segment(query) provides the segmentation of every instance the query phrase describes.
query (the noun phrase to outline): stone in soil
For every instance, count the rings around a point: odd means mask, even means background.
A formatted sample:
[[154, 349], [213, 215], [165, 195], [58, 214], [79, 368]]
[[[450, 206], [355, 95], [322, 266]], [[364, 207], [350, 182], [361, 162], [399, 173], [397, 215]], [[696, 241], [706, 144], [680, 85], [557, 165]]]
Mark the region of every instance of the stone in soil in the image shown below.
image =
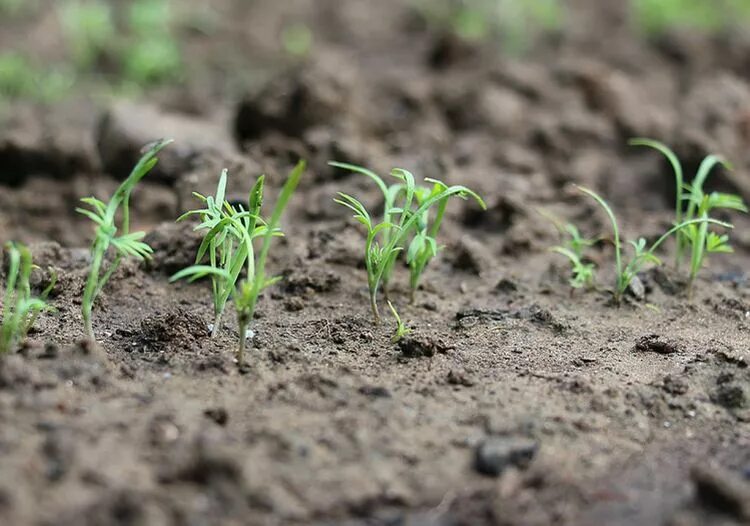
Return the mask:
[[474, 466], [479, 473], [490, 476], [498, 477], [508, 468], [512, 466], [523, 468], [529, 464], [538, 450], [539, 446], [537, 442], [525, 438], [503, 437], [488, 437], [476, 447]]

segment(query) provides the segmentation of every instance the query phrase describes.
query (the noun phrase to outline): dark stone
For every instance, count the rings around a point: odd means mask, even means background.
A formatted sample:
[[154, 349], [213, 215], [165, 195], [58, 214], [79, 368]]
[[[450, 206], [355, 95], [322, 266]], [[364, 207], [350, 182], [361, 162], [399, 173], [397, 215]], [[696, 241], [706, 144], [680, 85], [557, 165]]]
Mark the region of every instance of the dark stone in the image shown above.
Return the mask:
[[392, 396], [390, 390], [382, 386], [364, 385], [359, 388], [359, 393], [369, 397], [378, 398], [389, 398]]
[[226, 409], [222, 407], [216, 408], [211, 408], [204, 411], [204, 415], [208, 418], [213, 421], [217, 424], [221, 426], [225, 426], [228, 422], [229, 418], [228, 413]]
[[675, 395], [683, 395], [687, 393], [689, 389], [689, 385], [687, 380], [685, 378], [681, 378], [670, 375], [666, 375], [663, 380], [662, 386], [663, 390], [670, 394]]
[[636, 341], [635, 350], [641, 352], [653, 352], [661, 354], [670, 354], [677, 353], [683, 350], [681, 345], [676, 341], [664, 339], [659, 335], [653, 334], [643, 336]]
[[691, 469], [691, 477], [695, 487], [697, 500], [705, 506], [730, 515], [741, 520], [750, 520], [750, 484], [734, 473], [719, 467], [707, 466], [699, 466]]
[[537, 452], [539, 447], [538, 443], [530, 439], [509, 437], [489, 437], [479, 444], [475, 451], [474, 467], [478, 472], [489, 476], [498, 477], [509, 467], [513, 466], [521, 468], [527, 467]]
[[744, 408], [747, 404], [747, 395], [743, 386], [737, 383], [721, 383], [711, 396], [713, 402], [728, 409], [739, 409]]

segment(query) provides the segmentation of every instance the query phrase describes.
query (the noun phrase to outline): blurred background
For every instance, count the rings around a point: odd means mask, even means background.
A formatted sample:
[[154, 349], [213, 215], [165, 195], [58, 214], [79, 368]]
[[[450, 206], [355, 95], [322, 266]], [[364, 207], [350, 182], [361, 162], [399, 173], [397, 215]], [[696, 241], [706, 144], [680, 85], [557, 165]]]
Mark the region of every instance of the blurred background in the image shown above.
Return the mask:
[[[744, 0], [285, 0], [0, 0], [0, 186], [1, 228], [11, 235], [35, 239], [57, 238], [67, 245], [85, 244], [87, 231], [70, 227], [81, 222], [72, 211], [79, 196], [110, 187], [132, 167], [142, 144], [165, 135], [177, 139], [139, 199], [139, 218], [148, 223], [170, 220], [184, 208], [192, 190], [210, 191], [222, 167], [229, 167], [243, 183], [260, 173], [282, 174], [300, 157], [309, 160], [315, 187], [308, 205], [308, 218], [328, 218], [331, 197], [343, 184], [326, 164], [332, 159], [368, 166], [382, 172], [399, 165], [420, 174], [465, 184], [499, 198], [489, 225], [502, 234], [525, 202], [557, 204], [570, 197], [570, 183], [584, 184], [603, 192], [617, 206], [668, 214], [674, 202], [674, 184], [667, 165], [659, 156], [626, 146], [634, 135], [655, 138], [673, 146], [691, 173], [707, 153], [720, 153], [731, 160], [737, 170], [716, 175], [711, 184], [750, 198], [750, 1]], [[59, 217], [38, 225], [28, 221], [30, 210]]]
[[[467, 56], [478, 49], [515, 57], [548, 57], [562, 39], [580, 43], [579, 53], [617, 55], [618, 50], [605, 48], [622, 44], [624, 34], [636, 42], [648, 42], [668, 53], [669, 41], [678, 38], [736, 38], [750, 22], [750, 2], [743, 0], [622, 0], [600, 1], [552, 0], [386, 0], [375, 3], [361, 0], [218, 0], [209, 2], [185, 0], [0, 0], [0, 106], [7, 112], [12, 102], [23, 101], [52, 104], [68, 97], [86, 95], [99, 100], [117, 96], [138, 97], [166, 87], [178, 87], [184, 94], [233, 96], [282, 69], [337, 48], [340, 52], [381, 54], [384, 61], [400, 62], [419, 52], [447, 53], [463, 46]], [[423, 49], [437, 40], [445, 49]], [[588, 42], [598, 49], [585, 49]]]

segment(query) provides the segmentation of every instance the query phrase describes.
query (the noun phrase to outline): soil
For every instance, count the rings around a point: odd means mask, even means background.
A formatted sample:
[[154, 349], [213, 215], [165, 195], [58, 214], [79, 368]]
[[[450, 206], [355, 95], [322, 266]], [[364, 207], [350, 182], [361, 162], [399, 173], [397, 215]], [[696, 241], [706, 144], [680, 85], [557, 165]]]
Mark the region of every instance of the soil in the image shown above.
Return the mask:
[[[646, 296], [615, 308], [605, 292], [570, 292], [566, 263], [548, 251], [558, 236], [539, 209], [574, 222], [588, 235], [607, 231], [606, 217], [572, 187], [582, 183], [604, 194], [618, 211], [626, 237], [657, 237], [671, 222], [674, 189], [667, 165], [654, 153], [626, 147], [630, 136], [652, 136], [674, 146], [691, 174], [706, 153], [724, 153], [736, 171], [717, 176], [715, 187], [750, 196], [750, 39], [744, 34], [718, 38], [674, 32], [652, 41], [636, 36], [620, 3], [574, 0], [566, 30], [541, 42], [527, 57], [507, 57], [493, 47], [464, 43], [424, 26], [403, 1], [217, 2], [232, 24], [217, 39], [191, 35], [186, 42], [198, 72], [181, 86], [154, 91], [147, 102], [114, 102], [103, 109], [81, 96], [46, 109], [17, 103], [0, 134], [0, 237], [31, 243], [38, 266], [33, 286], [43, 288], [51, 266], [60, 276], [51, 301], [58, 312], [41, 317], [23, 350], [0, 358], [0, 523], [7, 525], [200, 525], [204, 524], [425, 525], [725, 525], [750, 523], [750, 219], [733, 214], [735, 253], [713, 258], [688, 301], [682, 276], [667, 266], [640, 275]], [[206, 284], [168, 284], [169, 274], [191, 263], [199, 240], [190, 225], [173, 222], [191, 203], [191, 191], [211, 192], [223, 167], [231, 169], [230, 194], [241, 197], [264, 171], [273, 196], [299, 156], [311, 165], [283, 221], [286, 235], [273, 249], [268, 268], [286, 278], [260, 301], [248, 369], [238, 370], [233, 355], [237, 334], [232, 316], [218, 338], [210, 339], [211, 303]], [[473, 188], [488, 200], [487, 213], [467, 201], [451, 204], [440, 241], [446, 248], [429, 268], [415, 305], [408, 305], [407, 273], [401, 268], [391, 293], [412, 333], [396, 345], [391, 340], [394, 323], [372, 324], [361, 261], [362, 231], [332, 199], [337, 190], [352, 193], [377, 208], [377, 192], [366, 179], [326, 167], [330, 159], [366, 165], [382, 173], [395, 166]], [[166, 134], [177, 140], [133, 196], [134, 219], [156, 251], [152, 262], [126, 264], [118, 271], [94, 310], [98, 347], [84, 340], [79, 310], [92, 227], [74, 212], [79, 196], [108, 196], [144, 144]], [[306, 20], [316, 35], [314, 54], [291, 65], [261, 43], [289, 18]], [[231, 92], [237, 58], [258, 65], [251, 90]], [[611, 281], [612, 251], [602, 242], [594, 254], [603, 284]], [[34, 44], [41, 55], [55, 47], [51, 36]], [[27, 20], [37, 35], [46, 21]]]

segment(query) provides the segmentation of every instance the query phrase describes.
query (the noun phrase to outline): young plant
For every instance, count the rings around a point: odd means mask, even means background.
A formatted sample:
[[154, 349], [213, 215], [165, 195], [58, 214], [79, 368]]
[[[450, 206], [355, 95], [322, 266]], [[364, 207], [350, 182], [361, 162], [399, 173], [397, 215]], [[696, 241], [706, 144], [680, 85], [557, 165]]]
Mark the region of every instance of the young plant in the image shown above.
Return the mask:
[[[215, 317], [213, 335], [217, 334], [228, 297], [233, 297], [238, 319], [239, 334], [238, 363], [243, 365], [249, 323], [253, 318], [258, 299], [262, 291], [278, 281], [279, 277], [267, 278], [265, 268], [267, 258], [273, 237], [283, 235], [278, 227], [282, 214], [297, 186], [306, 166], [305, 161], [300, 161], [290, 174], [280, 193], [270, 219], [266, 221], [261, 218], [264, 184], [264, 176], [258, 178], [249, 195], [247, 211], [242, 206], [235, 208], [224, 200], [227, 174], [226, 170], [222, 173], [215, 198], [197, 195], [206, 205], [205, 209], [191, 211], [181, 217], [198, 214], [202, 221], [195, 229], [207, 231], [196, 256], [196, 264], [175, 274], [169, 281], [187, 279], [191, 281], [210, 276], [212, 280]], [[262, 239], [260, 251], [256, 254], [254, 247], [254, 239]], [[243, 268], [247, 275], [239, 282]], [[201, 263], [208, 255], [208, 264]]]
[[[650, 147], [660, 152], [669, 161], [674, 173], [676, 191], [675, 224], [696, 219], [708, 219], [713, 209], [728, 209], [744, 212], [748, 211], [741, 197], [733, 194], [713, 193], [706, 195], [703, 190], [704, 183], [717, 165], [731, 171], [731, 166], [719, 156], [710, 155], [703, 159], [691, 184], [685, 184], [682, 165], [675, 153], [667, 146], [660, 142], [648, 139], [632, 139], [629, 144]], [[720, 235], [709, 230], [709, 223], [704, 221], [679, 230], [676, 235], [675, 267], [679, 269], [681, 261], [685, 258], [685, 254], [689, 251], [690, 267], [688, 292], [691, 297], [695, 280], [708, 253], [726, 253], [732, 251], [727, 233]]]
[[566, 257], [571, 265], [571, 278], [569, 282], [572, 287], [576, 289], [583, 288], [592, 288], [595, 284], [595, 264], [585, 261], [585, 251], [597, 243], [599, 238], [591, 239], [583, 237], [578, 228], [574, 225], [570, 223], [563, 223], [555, 216], [543, 210], [539, 210], [540, 214], [552, 222], [559, 233], [561, 244], [553, 247], [550, 250]]
[[[425, 210], [417, 220], [414, 229], [414, 235], [406, 253], [406, 262], [410, 270], [410, 303], [414, 303], [417, 290], [423, 273], [427, 265], [437, 254], [441, 247], [438, 246], [436, 238], [440, 230], [441, 225], [450, 196], [438, 200], [435, 204], [435, 218], [430, 223], [430, 209]], [[415, 194], [416, 204], [420, 205], [429, 199], [445, 191], [448, 187], [440, 181], [429, 179], [426, 180], [433, 183], [432, 189], [421, 187], [416, 189]]]
[[[143, 242], [145, 232], [130, 232], [130, 212], [129, 208], [131, 193], [137, 184], [155, 165], [158, 161], [156, 154], [173, 141], [161, 140], [150, 145], [130, 174], [121, 184], [107, 203], [93, 197], [80, 199], [92, 209], [77, 208], [76, 211], [86, 216], [96, 224], [95, 237], [91, 247], [91, 264], [82, 299], [82, 313], [86, 337], [95, 340], [91, 316], [94, 303], [104, 287], [117, 269], [124, 258], [131, 257], [140, 260], [149, 259], [153, 251], [150, 246]], [[106, 269], [107, 262], [105, 258], [110, 248], [114, 248], [115, 256]], [[118, 224], [118, 214], [121, 218]]]
[[571, 265], [571, 276], [569, 283], [574, 289], [587, 288], [592, 288], [595, 283], [595, 265], [591, 263], [587, 263], [583, 261], [583, 256], [567, 247], [563, 246], [554, 246], [551, 250], [566, 257], [569, 261]]
[[618, 224], [611, 208], [606, 201], [593, 191], [583, 187], [577, 187], [584, 193], [595, 200], [604, 210], [612, 226], [614, 238], [613, 242], [615, 250], [615, 286], [612, 292], [615, 303], [619, 305], [625, 292], [636, 275], [649, 263], [660, 265], [661, 261], [655, 254], [656, 250], [672, 235], [692, 225], [712, 223], [727, 228], [733, 228], [730, 224], [708, 218], [701, 218], [684, 221], [674, 226], [648, 247], [645, 238], [641, 237], [636, 241], [630, 241], [634, 252], [632, 257], [623, 265], [623, 253]]
[[[389, 188], [378, 176], [368, 170], [339, 163], [330, 163], [334, 166], [346, 168], [367, 175], [377, 183], [385, 197], [385, 204], [383, 222], [376, 223], [363, 204], [352, 196], [339, 192], [335, 201], [353, 211], [355, 219], [367, 228], [364, 256], [367, 273], [371, 309], [376, 323], [380, 321], [377, 299], [378, 290], [388, 282], [396, 259], [403, 250], [410, 236], [424, 236], [414, 246], [409, 259], [414, 266], [413, 282], [417, 283], [426, 264], [437, 251], [436, 243], [433, 252], [432, 247], [448, 198], [455, 196], [465, 199], [472, 196], [484, 209], [486, 206], [478, 194], [463, 186], [447, 186], [435, 180], [428, 180], [438, 187], [420, 200], [416, 195], [417, 189], [413, 175], [409, 171], [401, 169], [392, 170], [391, 175], [401, 183]], [[425, 218], [428, 211], [437, 204], [438, 210], [437, 217], [432, 227], [425, 227]]]
[[402, 338], [413, 331], [410, 328], [406, 327], [397, 311], [391, 302], [387, 301], [390, 310], [397, 323], [396, 330], [392, 338], [392, 342], [395, 343], [402, 339]]
[[30, 277], [34, 267], [31, 252], [23, 245], [15, 243], [6, 243], [5, 248], [8, 255], [8, 268], [5, 292], [3, 298], [2, 320], [0, 324], [0, 354], [9, 352], [24, 340], [41, 312], [52, 310], [46, 303], [46, 299], [56, 283], [57, 276], [52, 272], [50, 282], [37, 299], [31, 296]]
[[748, 209], [741, 198], [736, 195], [713, 192], [705, 195], [699, 188], [687, 186], [686, 189], [690, 191], [690, 198], [689, 214], [695, 213], [697, 217], [706, 221], [696, 224], [688, 225], [684, 230], [685, 236], [691, 248], [690, 267], [688, 294], [692, 298], [694, 282], [708, 255], [712, 253], [732, 253], [733, 249], [730, 244], [728, 234], [718, 234], [709, 230], [708, 219], [712, 210], [717, 209], [725, 209], [748, 212]]

